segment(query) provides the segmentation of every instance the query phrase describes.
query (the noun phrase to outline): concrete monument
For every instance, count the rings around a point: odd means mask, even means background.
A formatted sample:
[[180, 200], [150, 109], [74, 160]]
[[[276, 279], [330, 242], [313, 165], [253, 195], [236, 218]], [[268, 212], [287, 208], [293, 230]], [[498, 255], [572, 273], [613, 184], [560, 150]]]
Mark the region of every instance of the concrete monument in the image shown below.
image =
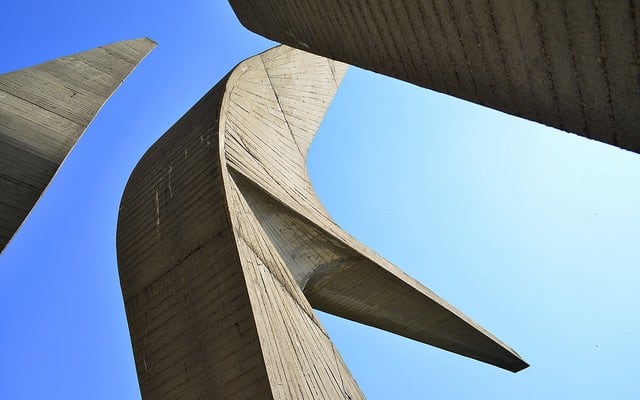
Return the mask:
[[282, 45], [240, 63], [173, 126], [146, 152], [129, 179], [122, 199], [117, 230], [117, 248], [120, 277], [142, 396], [147, 399], [172, 398], [358, 399], [364, 397], [316, 316], [313, 308], [366, 324], [516, 372], [528, 366], [515, 352], [409, 276], [352, 238], [333, 222], [313, 192], [306, 170], [306, 153], [346, 69], [347, 65]]

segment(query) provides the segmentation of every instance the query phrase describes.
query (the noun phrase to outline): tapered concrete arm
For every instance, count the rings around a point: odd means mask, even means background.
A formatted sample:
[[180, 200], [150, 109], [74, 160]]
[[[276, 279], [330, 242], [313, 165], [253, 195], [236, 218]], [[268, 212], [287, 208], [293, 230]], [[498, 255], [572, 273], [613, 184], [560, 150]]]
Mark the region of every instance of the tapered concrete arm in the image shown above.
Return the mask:
[[307, 284], [304, 291], [311, 305], [316, 309], [394, 333], [515, 372], [522, 370], [529, 366], [518, 354], [481, 327], [419, 283], [401, 274], [395, 273], [391, 268], [374, 262], [366, 258], [362, 258], [358, 261], [314, 274]]
[[[270, 239], [287, 258], [289, 268], [311, 305], [317, 309], [382, 329], [516, 372], [528, 366], [515, 352], [418, 282], [350, 236], [334, 223], [317, 198], [308, 177], [306, 166], [306, 151], [345, 71], [345, 64], [335, 63], [312, 64], [305, 58], [291, 57], [291, 51], [282, 49], [262, 56], [262, 63], [227, 85], [229, 103], [222, 107], [227, 123], [225, 144], [229, 165], [235, 173], [235, 181]], [[264, 94], [253, 98], [245, 94], [258, 91], [273, 92], [277, 107], [283, 110], [282, 134], [274, 135], [270, 131], [276, 122], [262, 119], [269, 113]], [[328, 77], [336, 83], [323, 93], [319, 89]], [[288, 72], [287, 79], [282, 79], [284, 67]]]
[[0, 251], [2, 251], [34, 206], [67, 155], [103, 105], [123, 81], [146, 55], [156, 46], [150, 39], [142, 38], [134, 40], [123, 41], [48, 62], [32, 67], [0, 75]]

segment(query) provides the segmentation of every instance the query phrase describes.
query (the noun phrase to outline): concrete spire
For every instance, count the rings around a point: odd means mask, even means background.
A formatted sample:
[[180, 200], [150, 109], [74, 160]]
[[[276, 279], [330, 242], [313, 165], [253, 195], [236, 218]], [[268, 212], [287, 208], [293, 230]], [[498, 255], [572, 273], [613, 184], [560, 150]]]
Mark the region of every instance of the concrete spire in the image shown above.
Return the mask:
[[4, 248], [32, 209], [65, 158], [102, 106], [128, 75], [155, 46], [154, 41], [145, 38], [120, 42], [44, 63], [36, 66], [0, 75], [0, 251]]
[[515, 371], [528, 366], [516, 353], [406, 274], [352, 238], [333, 222], [316, 197], [307, 174], [305, 153], [342, 79], [347, 65], [282, 45], [244, 61], [212, 89], [150, 148], [132, 173], [121, 202], [117, 236], [119, 271], [141, 390], [144, 398], [189, 398], [356, 399], [364, 397], [311, 308], [319, 309]]

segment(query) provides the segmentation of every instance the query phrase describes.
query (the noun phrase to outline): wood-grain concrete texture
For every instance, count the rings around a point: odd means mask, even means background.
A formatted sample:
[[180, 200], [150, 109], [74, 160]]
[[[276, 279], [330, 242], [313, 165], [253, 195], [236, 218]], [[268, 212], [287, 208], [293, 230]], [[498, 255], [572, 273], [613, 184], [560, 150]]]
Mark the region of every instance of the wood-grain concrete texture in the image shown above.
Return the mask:
[[0, 251], [2, 251], [34, 206], [62, 162], [105, 102], [143, 58], [156, 46], [150, 39], [137, 39], [112, 44], [24, 69], [0, 75]]
[[418, 1], [358, 0], [352, 1], [330, 0], [317, 1], [311, 0], [229, 0], [241, 22], [250, 30], [279, 42], [337, 60], [378, 72], [473, 102], [636, 152], [640, 151], [640, 1], [570, 0], [438, 0]]
[[306, 399], [356, 399], [364, 397], [311, 308], [319, 309], [428, 343], [514, 371], [528, 366], [517, 354], [417, 282], [349, 236], [333, 222], [316, 197], [306, 171], [306, 152], [346, 70], [346, 65], [282, 45], [243, 62], [212, 89], [147, 151], [132, 173], [121, 202], [117, 233], [119, 273], [143, 398]]

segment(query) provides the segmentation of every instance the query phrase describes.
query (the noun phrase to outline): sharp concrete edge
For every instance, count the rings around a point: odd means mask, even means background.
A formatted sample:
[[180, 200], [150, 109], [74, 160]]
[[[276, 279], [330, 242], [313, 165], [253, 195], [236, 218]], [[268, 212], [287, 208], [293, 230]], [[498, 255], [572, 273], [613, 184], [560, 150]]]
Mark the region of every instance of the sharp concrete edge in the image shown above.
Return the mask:
[[67, 156], [104, 104], [125, 79], [157, 44], [149, 38], [140, 38], [118, 42], [8, 73], [0, 75], [0, 252], [6, 247], [37, 202]]
[[[225, 131], [224, 149], [230, 169], [244, 178], [234, 180], [273, 244], [288, 261], [288, 266], [308, 300], [314, 308], [401, 335], [516, 372], [529, 366], [517, 353], [427, 288], [360, 243], [335, 224], [315, 194], [306, 167], [307, 146], [312, 140], [346, 70], [345, 64], [313, 56], [282, 46], [240, 64], [229, 79], [221, 114], [221, 131]], [[268, 113], [267, 99], [271, 99], [274, 112]], [[279, 126], [280, 131], [274, 131], [272, 126]]]

